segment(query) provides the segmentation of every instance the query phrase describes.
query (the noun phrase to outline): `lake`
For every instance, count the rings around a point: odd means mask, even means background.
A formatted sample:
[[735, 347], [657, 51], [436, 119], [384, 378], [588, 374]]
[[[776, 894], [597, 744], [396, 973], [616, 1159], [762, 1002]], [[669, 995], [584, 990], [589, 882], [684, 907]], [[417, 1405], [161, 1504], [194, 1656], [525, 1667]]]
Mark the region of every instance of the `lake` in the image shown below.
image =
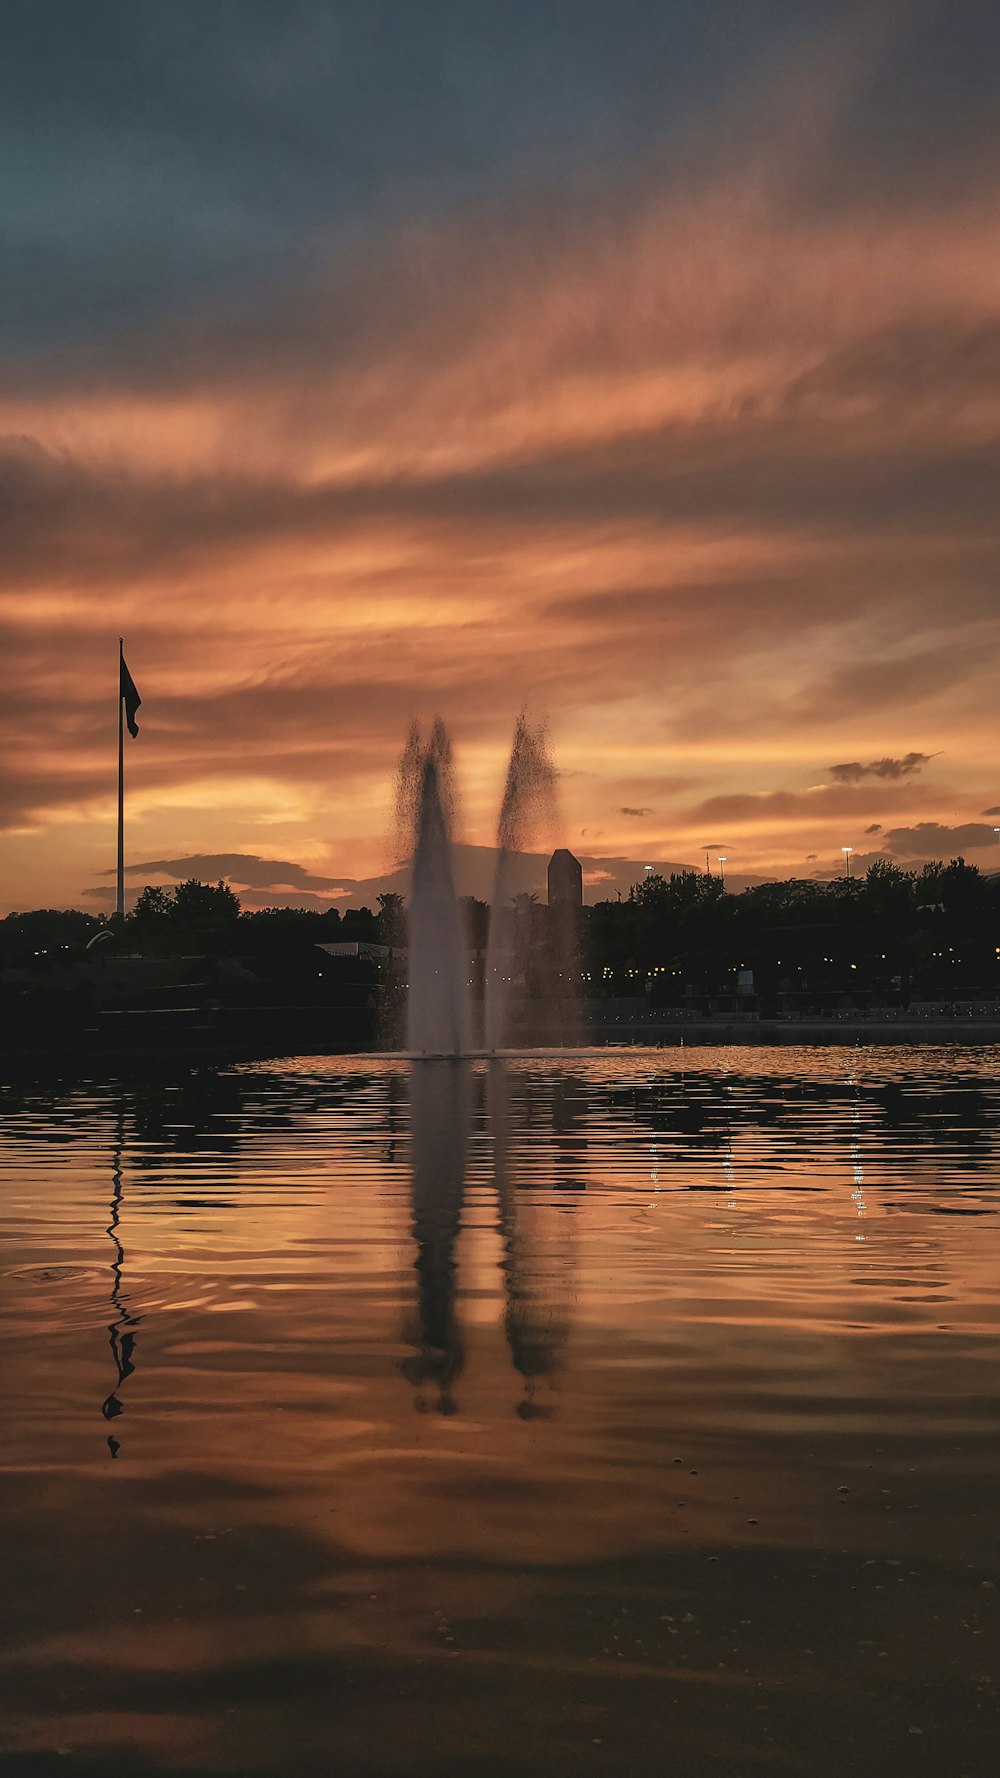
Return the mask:
[[151, 1081], [5, 1088], [0, 1146], [3, 1628], [0, 1775], [327, 1777], [331, 1774], [497, 1778], [898, 1774], [993, 1778], [1000, 1741], [1000, 1088], [997, 1048], [612, 1049], [461, 1064], [369, 1057], [306, 1058]]

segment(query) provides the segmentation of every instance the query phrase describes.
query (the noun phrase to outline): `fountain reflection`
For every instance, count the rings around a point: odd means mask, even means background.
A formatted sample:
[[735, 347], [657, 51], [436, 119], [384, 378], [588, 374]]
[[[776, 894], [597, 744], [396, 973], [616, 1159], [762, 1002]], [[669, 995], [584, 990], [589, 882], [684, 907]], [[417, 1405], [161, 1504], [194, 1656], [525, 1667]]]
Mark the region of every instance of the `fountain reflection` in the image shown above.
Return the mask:
[[[415, 1387], [418, 1407], [452, 1415], [458, 1408], [452, 1388], [465, 1367], [465, 1348], [457, 1311], [459, 1282], [456, 1246], [461, 1232], [469, 1133], [474, 1097], [484, 1086], [465, 1061], [429, 1059], [413, 1063], [410, 1076], [412, 1143], [412, 1226], [416, 1249], [416, 1318], [407, 1335], [415, 1353], [403, 1362], [402, 1372]], [[492, 1061], [485, 1082], [485, 1109], [492, 1140], [493, 1178], [497, 1199], [496, 1228], [502, 1247], [500, 1263], [504, 1295], [502, 1323], [514, 1369], [524, 1384], [516, 1412], [524, 1420], [550, 1414], [552, 1407], [538, 1400], [539, 1383], [553, 1380], [560, 1367], [569, 1330], [576, 1194], [584, 1188], [580, 1180], [567, 1176], [557, 1196], [549, 1185], [541, 1194], [516, 1181], [511, 1164], [509, 1078], [502, 1062]]]
[[412, 1067], [410, 1081], [413, 1154], [412, 1177], [413, 1234], [416, 1242], [417, 1306], [416, 1354], [403, 1362], [403, 1373], [416, 1388], [419, 1408], [426, 1410], [426, 1386], [437, 1387], [436, 1410], [447, 1415], [456, 1411], [451, 1387], [464, 1368], [464, 1348], [456, 1313], [456, 1244], [461, 1226], [470, 1107], [469, 1065], [457, 1060], [427, 1060]]
[[508, 1078], [502, 1063], [493, 1062], [488, 1072], [487, 1099], [492, 1134], [499, 1231], [503, 1245], [502, 1268], [505, 1286], [504, 1328], [515, 1369], [524, 1380], [524, 1395], [516, 1410], [522, 1419], [551, 1414], [552, 1409], [537, 1400], [536, 1390], [539, 1379], [552, 1380], [560, 1365], [569, 1329], [569, 1285], [573, 1262], [571, 1221], [574, 1198], [561, 1202], [543, 1201], [517, 1188], [510, 1165]]

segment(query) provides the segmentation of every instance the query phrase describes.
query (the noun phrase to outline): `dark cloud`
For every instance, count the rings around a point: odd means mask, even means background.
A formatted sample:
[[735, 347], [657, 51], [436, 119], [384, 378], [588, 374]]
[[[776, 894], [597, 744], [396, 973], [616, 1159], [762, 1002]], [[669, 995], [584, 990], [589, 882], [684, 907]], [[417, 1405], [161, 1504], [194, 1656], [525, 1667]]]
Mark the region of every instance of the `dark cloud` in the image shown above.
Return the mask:
[[873, 823], [864, 829], [865, 835], [872, 835], [880, 833], [882, 831], [881, 824], [877, 823]]
[[924, 821], [909, 827], [898, 827], [887, 830], [884, 837], [884, 845], [896, 856], [926, 860], [947, 859], [968, 851], [987, 846], [997, 851], [997, 838], [992, 829], [978, 823], [967, 823], [950, 826], [931, 821]]
[[766, 576], [731, 576], [722, 571], [713, 580], [668, 582], [655, 586], [625, 586], [566, 596], [547, 602], [540, 613], [543, 620], [630, 635], [655, 636], [660, 643], [689, 647], [710, 638], [717, 645], [720, 632], [733, 627], [763, 629], [785, 623], [791, 610], [796, 610], [801, 623], [817, 627], [865, 600], [868, 590], [836, 583], [822, 564], [812, 561], [793, 576], [777, 566]]
[[[763, 127], [779, 140], [783, 184], [808, 215], [840, 205], [964, 194], [976, 178], [986, 188], [996, 165], [997, 31], [989, 6], [966, 4], [958, 30], [943, 6], [902, 7], [893, 26], [849, 19], [832, 32], [830, 0], [702, 0], [697, 7], [624, 0], [611, 11], [596, 0], [511, 0], [502, 8], [427, 0], [417, 8], [394, 0], [323, 6], [296, 0], [274, 7], [237, 0], [173, 0], [169, 6], [133, 5], [126, 0], [8, 5], [0, 77], [0, 151], [7, 172], [1, 215], [6, 255], [0, 349], [119, 337], [136, 324], [300, 280], [321, 242], [350, 248], [408, 218], [434, 214], [513, 186], [522, 198], [544, 183], [620, 164], [631, 170], [669, 164], [701, 177], [721, 141], [740, 165], [759, 157]], [[835, 108], [821, 91], [823, 77], [835, 87]]]
[[[298, 908], [324, 913], [332, 907], [343, 913], [349, 906], [366, 905], [364, 897], [353, 894], [346, 879], [342, 893], [336, 895], [322, 894], [302, 888], [288, 891], [247, 888], [240, 883], [234, 887], [242, 910], [247, 911], [274, 908]], [[89, 909], [112, 911], [116, 904], [116, 889], [105, 886], [92, 886], [81, 890], [81, 898]], [[126, 910], [135, 904], [147, 884], [134, 883], [126, 886]]]
[[930, 209], [955, 200], [964, 189], [999, 173], [996, 123], [1000, 58], [1000, 16], [991, 0], [968, 0], [961, 13], [961, 29], [954, 8], [934, 0], [930, 3], [869, 9], [895, 23], [847, 100], [836, 127], [829, 157], [806, 170], [805, 187], [811, 205], [858, 204], [859, 193], [876, 214], [916, 196]]
[[996, 399], [1000, 394], [1000, 320], [944, 316], [921, 323], [903, 322], [867, 335], [825, 358], [822, 363], [791, 383], [784, 398], [788, 410], [804, 410], [828, 416], [840, 405], [850, 404], [855, 413], [859, 402], [864, 402], [869, 412], [894, 413], [905, 410], [911, 417], [923, 408], [942, 408], [950, 415], [970, 403]]
[[[724, 515], [779, 531], [815, 524], [832, 531], [892, 533], [912, 523], [916, 512], [937, 531], [971, 527], [983, 535], [996, 535], [995, 491], [1000, 465], [1000, 448], [992, 441], [970, 445], [930, 440], [834, 457], [814, 433], [788, 431], [777, 424], [747, 418], [727, 426], [671, 426], [551, 454], [546, 459], [468, 476], [446, 488], [449, 508], [485, 514], [499, 510], [558, 521], [600, 510], [609, 518], [642, 520], [661, 526], [715, 521]], [[713, 457], [692, 467], [691, 457], [709, 450]]]
[[[740, 439], [714, 439], [715, 458], [690, 469], [691, 452], [701, 450], [696, 428], [671, 427], [599, 443], [529, 452], [519, 461], [466, 470], [306, 483], [288, 480], [275, 473], [146, 473], [91, 464], [20, 437], [0, 443], [0, 519], [5, 539], [5, 584], [8, 590], [45, 580], [89, 594], [93, 584], [124, 585], [229, 557], [249, 559], [266, 544], [321, 545], [395, 534], [400, 542], [455, 538], [481, 525], [517, 528], [528, 541], [542, 528], [635, 522], [668, 533], [696, 524], [748, 525], [779, 537], [815, 525], [856, 538], [869, 530], [891, 534], [915, 521], [943, 536], [960, 531], [963, 541], [995, 535], [1000, 443], [961, 447], [941, 443], [866, 459], [862, 452], [832, 464], [816, 438], [780, 439], [768, 428], [743, 428]], [[762, 591], [750, 585], [669, 591], [619, 592], [561, 604], [561, 615], [609, 621], [614, 609], [631, 626], [706, 632], [713, 606], [720, 619], [729, 607], [760, 629], [802, 595], [802, 585], [782, 576]], [[837, 599], [834, 580], [816, 586], [816, 618]], [[989, 597], [972, 583], [967, 594], [985, 608]]]
[[286, 860], [263, 858], [255, 854], [235, 853], [195, 854], [171, 859], [157, 859], [126, 865], [126, 872], [130, 877], [138, 873], [162, 872], [179, 880], [194, 878], [210, 882], [226, 877], [236, 884], [249, 888], [272, 888], [284, 890], [338, 891], [350, 886], [351, 880], [312, 873], [300, 865]]
[[822, 822], [858, 818], [869, 811], [873, 802], [881, 808], [886, 799], [886, 793], [869, 786], [836, 784], [803, 791], [788, 790], [724, 793], [707, 798], [686, 812], [686, 819], [692, 822], [737, 824], [750, 822], [763, 824], [793, 820], [804, 822]]
[[789, 699], [781, 712], [784, 719], [805, 727], [836, 719], [846, 713], [868, 715], [873, 709], [906, 711], [941, 698], [946, 692], [957, 696], [982, 669], [984, 645], [992, 647], [1000, 637], [1000, 621], [987, 619], [988, 633], [974, 622], [956, 619], [936, 627], [927, 608], [934, 600], [933, 590], [927, 588], [927, 605], [910, 613], [916, 635], [922, 633], [929, 639], [917, 646], [912, 633], [905, 643], [885, 629], [871, 638], [863, 656], [815, 680]]
[[1000, 816], [1000, 806], [992, 807], [982, 812], [984, 816], [991, 817], [996, 816]]
[[[854, 851], [851, 861], [851, 878], [858, 879], [864, 877], [872, 864], [880, 860], [885, 863], [884, 854]], [[811, 873], [812, 881], [831, 881], [842, 878], [846, 875], [844, 862], [842, 858], [839, 863], [820, 867]]]
[[621, 806], [618, 811], [622, 815], [633, 818], [640, 818], [648, 816], [653, 813], [652, 809], [648, 807], [635, 807]]
[[47, 0], [7, 7], [0, 78], [0, 151], [6, 171], [2, 223], [6, 254], [0, 344], [10, 348], [106, 338], [138, 322], [270, 285], [301, 271], [317, 240], [348, 243], [411, 216], [483, 196], [503, 184], [525, 185], [617, 157], [634, 160], [662, 135], [665, 122], [720, 96], [787, 32], [826, 18], [821, 0], [747, 0], [736, 18], [727, 0], [705, 0], [678, 25], [673, 11], [649, 0], [623, 0], [613, 14], [594, 0], [509, 0], [503, 9], [432, 0], [415, 7], [391, 0], [329, 6], [295, 0], [273, 7], [236, 0], [172, 0], [169, 6], [128, 4], [128, 0]]
[[867, 778], [896, 780], [910, 776], [923, 768], [934, 757], [916, 751], [912, 751], [901, 758], [886, 757], [863, 764], [858, 761], [832, 765], [829, 769], [830, 774], [838, 783], [856, 783]]
[[[117, 902], [117, 888], [103, 885], [86, 887], [80, 893], [80, 897], [89, 911], [113, 910]], [[132, 886], [126, 897], [126, 908], [132, 905], [140, 892], [138, 886]]]

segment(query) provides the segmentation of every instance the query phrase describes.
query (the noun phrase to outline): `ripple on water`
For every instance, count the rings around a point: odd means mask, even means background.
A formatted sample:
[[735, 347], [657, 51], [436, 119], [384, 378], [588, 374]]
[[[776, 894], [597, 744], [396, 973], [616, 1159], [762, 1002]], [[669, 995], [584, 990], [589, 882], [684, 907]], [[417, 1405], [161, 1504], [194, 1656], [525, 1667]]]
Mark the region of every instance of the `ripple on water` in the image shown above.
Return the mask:
[[697, 1048], [510, 1057], [503, 1067], [317, 1057], [250, 1066], [179, 1086], [17, 1093], [0, 1133], [0, 1334], [18, 1361], [0, 1366], [6, 1502], [0, 1522], [14, 1762], [94, 1740], [106, 1769], [303, 1772], [368, 1769], [411, 1777], [431, 1747], [436, 1769], [465, 1770], [473, 1731], [483, 1771], [528, 1773], [525, 1748], [542, 1749], [547, 1771], [660, 1774], [665, 1744], [692, 1774], [780, 1769], [809, 1778], [911, 1771], [915, 1728], [936, 1771], [994, 1771], [990, 1689], [1000, 1668], [994, 1528], [1000, 1457], [1000, 1290], [992, 1219], [1000, 1210], [1000, 1093], [996, 1050]]

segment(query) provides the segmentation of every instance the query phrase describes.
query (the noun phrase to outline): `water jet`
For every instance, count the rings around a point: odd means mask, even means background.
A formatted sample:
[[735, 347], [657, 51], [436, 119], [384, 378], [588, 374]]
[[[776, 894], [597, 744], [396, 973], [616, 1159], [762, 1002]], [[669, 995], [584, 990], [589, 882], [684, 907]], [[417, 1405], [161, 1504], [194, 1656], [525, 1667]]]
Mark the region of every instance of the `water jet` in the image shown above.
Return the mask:
[[468, 948], [455, 883], [452, 851], [455, 809], [453, 758], [450, 739], [441, 718], [436, 718], [427, 741], [414, 723], [400, 761], [396, 810], [399, 844], [412, 860], [408, 918], [409, 986], [407, 1009], [407, 1048], [410, 1055], [438, 1058], [500, 1053], [509, 1036], [516, 978], [523, 973], [532, 938], [532, 898], [513, 896], [515, 859], [553, 825], [555, 816], [555, 778], [542, 725], [531, 727], [523, 710], [517, 719], [498, 820], [495, 871], [486, 956], [481, 1046], [473, 1050]]

